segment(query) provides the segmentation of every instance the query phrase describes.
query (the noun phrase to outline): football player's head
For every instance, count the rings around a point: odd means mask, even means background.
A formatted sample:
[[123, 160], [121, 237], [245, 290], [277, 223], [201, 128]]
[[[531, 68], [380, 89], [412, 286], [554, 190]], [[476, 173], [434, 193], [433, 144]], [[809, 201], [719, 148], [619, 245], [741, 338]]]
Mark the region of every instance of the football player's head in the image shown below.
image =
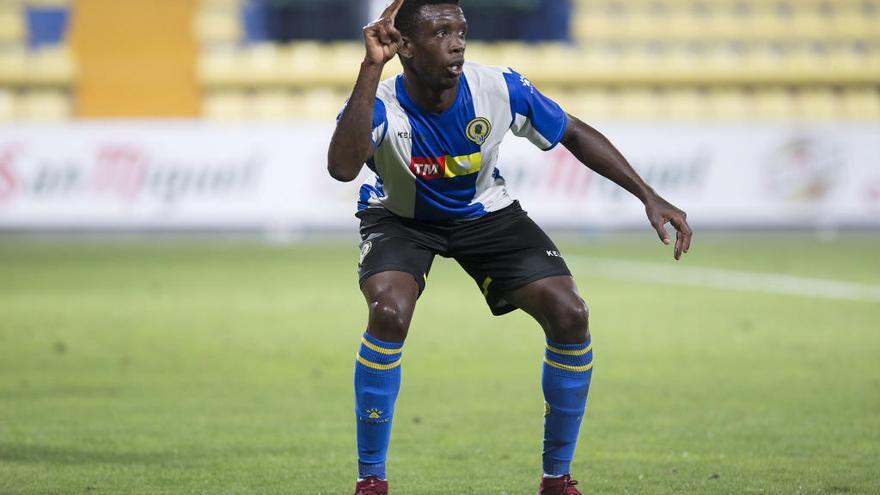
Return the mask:
[[434, 89], [453, 88], [462, 72], [468, 25], [458, 0], [405, 0], [395, 19], [395, 27], [401, 34], [403, 40], [399, 52], [402, 64], [417, 76], [421, 83], [430, 85]]

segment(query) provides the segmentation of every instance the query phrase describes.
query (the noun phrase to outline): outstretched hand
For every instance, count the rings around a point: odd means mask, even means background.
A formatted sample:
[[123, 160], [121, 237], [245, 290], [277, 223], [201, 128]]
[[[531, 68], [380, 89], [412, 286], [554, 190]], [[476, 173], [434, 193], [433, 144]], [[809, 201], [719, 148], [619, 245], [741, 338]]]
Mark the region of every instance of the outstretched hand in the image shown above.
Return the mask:
[[404, 0], [392, 0], [378, 18], [363, 28], [366, 49], [365, 62], [376, 65], [383, 65], [392, 59], [397, 53], [402, 42], [402, 37], [400, 33], [394, 26], [396, 16], [402, 5]]
[[674, 247], [674, 258], [678, 261], [681, 257], [682, 253], [687, 253], [690, 247], [692, 235], [692, 231], [686, 220], [687, 216], [685, 212], [672, 205], [660, 196], [656, 196], [645, 202], [646, 213], [651, 224], [654, 227], [663, 243], [668, 245], [671, 242], [665, 225], [670, 222], [676, 230], [676, 241]]

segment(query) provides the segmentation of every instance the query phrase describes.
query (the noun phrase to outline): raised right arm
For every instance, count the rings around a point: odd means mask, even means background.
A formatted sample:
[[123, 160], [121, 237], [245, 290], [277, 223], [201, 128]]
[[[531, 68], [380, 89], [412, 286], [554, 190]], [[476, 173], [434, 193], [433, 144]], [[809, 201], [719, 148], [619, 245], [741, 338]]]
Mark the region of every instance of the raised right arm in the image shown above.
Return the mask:
[[393, 0], [379, 18], [363, 28], [366, 51], [354, 89], [337, 123], [328, 151], [328, 172], [334, 179], [344, 182], [352, 181], [357, 177], [364, 164], [372, 155], [374, 150], [371, 138], [373, 109], [378, 85], [385, 64], [395, 56], [401, 42], [401, 35], [394, 27], [394, 19], [404, 0]]

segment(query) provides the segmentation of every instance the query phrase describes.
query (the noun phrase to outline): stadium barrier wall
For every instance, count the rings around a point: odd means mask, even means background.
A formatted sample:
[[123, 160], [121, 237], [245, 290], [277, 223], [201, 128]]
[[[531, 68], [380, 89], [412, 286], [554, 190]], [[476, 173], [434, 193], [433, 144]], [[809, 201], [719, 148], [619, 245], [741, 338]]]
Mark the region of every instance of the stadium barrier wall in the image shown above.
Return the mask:
[[[356, 229], [355, 206], [359, 184], [371, 175], [366, 168], [358, 181], [341, 185], [326, 174], [325, 156], [332, 125], [308, 123], [211, 123], [192, 121], [98, 121], [51, 125], [34, 124], [0, 127], [0, 230], [121, 230], [168, 229], [287, 231]], [[599, 125], [658, 192], [688, 211], [693, 226], [729, 228], [880, 228], [880, 124], [637, 124]], [[523, 139], [509, 136], [501, 150], [500, 169], [511, 191], [538, 222], [549, 228], [590, 229], [645, 227], [643, 205], [616, 186], [580, 165], [561, 145], [545, 154]]]

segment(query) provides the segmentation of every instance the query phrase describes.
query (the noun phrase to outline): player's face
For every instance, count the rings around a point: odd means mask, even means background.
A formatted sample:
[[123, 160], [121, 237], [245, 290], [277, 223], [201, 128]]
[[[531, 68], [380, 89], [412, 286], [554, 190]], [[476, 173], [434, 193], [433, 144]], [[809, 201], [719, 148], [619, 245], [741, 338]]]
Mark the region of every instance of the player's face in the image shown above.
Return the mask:
[[467, 31], [467, 22], [460, 7], [452, 4], [426, 5], [419, 12], [420, 16], [413, 33], [409, 38], [409, 46], [411, 66], [420, 77], [424, 83], [431, 85], [433, 89], [446, 89], [454, 87], [462, 73]]

